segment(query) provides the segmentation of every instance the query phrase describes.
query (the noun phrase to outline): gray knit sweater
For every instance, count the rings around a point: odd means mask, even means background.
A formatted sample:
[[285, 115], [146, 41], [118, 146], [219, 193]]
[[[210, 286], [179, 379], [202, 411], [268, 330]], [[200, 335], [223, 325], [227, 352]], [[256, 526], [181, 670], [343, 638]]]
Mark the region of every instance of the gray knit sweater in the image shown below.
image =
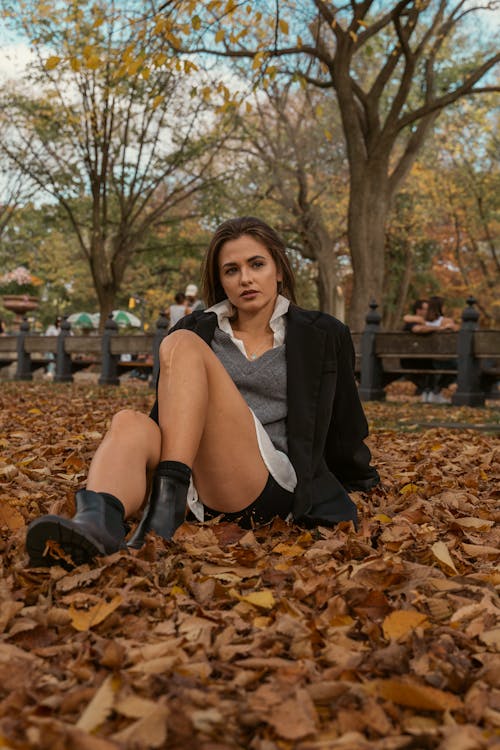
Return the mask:
[[286, 418], [287, 414], [287, 385], [285, 344], [271, 349], [255, 360], [248, 360], [232, 341], [230, 336], [216, 327], [211, 344], [212, 349], [227, 371], [248, 405], [262, 424], [275, 447], [287, 454]]

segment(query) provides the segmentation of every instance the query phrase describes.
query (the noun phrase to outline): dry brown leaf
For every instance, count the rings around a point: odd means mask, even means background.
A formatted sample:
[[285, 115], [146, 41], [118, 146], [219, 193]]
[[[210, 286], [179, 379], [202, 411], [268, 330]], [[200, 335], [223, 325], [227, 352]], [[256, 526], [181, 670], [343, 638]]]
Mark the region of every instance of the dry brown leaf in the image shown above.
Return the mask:
[[116, 694], [120, 686], [120, 680], [115, 676], [109, 674], [96, 692], [94, 696], [76, 723], [76, 727], [88, 732], [92, 732], [102, 724], [108, 717], [113, 709]]
[[445, 568], [449, 573], [450, 569], [454, 574], [459, 574], [452, 559], [449, 552], [448, 548], [444, 542], [437, 542], [432, 545], [431, 549], [434, 556]]
[[448, 711], [460, 709], [463, 705], [461, 700], [454, 694], [412, 681], [412, 682], [394, 678], [385, 680], [378, 680], [365, 684], [365, 689], [384, 699], [400, 705], [427, 711]]
[[25, 526], [25, 521], [23, 516], [16, 508], [12, 507], [7, 500], [0, 500], [0, 528], [6, 528], [12, 531], [14, 531]]
[[398, 610], [389, 614], [384, 620], [382, 625], [385, 637], [389, 639], [398, 639], [406, 635], [417, 627], [422, 626], [427, 620], [427, 616], [415, 610]]
[[102, 600], [87, 610], [75, 609], [72, 604], [69, 609], [72, 624], [75, 629], [81, 631], [85, 631], [101, 623], [112, 613], [121, 606], [124, 600], [121, 594], [116, 594], [110, 602]]

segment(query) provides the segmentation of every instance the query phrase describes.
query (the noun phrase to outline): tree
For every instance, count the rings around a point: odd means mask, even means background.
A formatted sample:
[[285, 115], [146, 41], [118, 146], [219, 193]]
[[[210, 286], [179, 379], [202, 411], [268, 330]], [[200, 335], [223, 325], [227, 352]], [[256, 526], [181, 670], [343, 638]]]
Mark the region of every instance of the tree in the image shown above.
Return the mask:
[[[369, 297], [381, 298], [383, 290], [386, 223], [393, 199], [412, 166], [440, 112], [461, 98], [499, 88], [487, 78], [500, 59], [500, 54], [487, 39], [487, 12], [498, 8], [498, 2], [468, 3], [463, 0], [401, 0], [390, 4], [369, 0], [338, 5], [328, 0], [306, 0], [298, 4], [290, 0], [276, 0], [273, 15], [264, 12], [261, 4], [242, 4], [212, 0], [198, 19], [204, 30], [195, 46], [172, 43], [175, 49], [212, 53], [217, 52], [222, 57], [251, 60], [259, 85], [280, 73], [291, 76], [321, 90], [334, 89], [338, 100], [350, 169], [348, 233], [354, 276], [350, 321], [354, 328], [361, 329]], [[215, 44], [208, 43], [213, 32]], [[170, 7], [165, 2], [159, 9]]]
[[[336, 109], [334, 100], [314, 91], [299, 90], [289, 83], [278, 82], [269, 86], [265, 91], [252, 99], [252, 104], [243, 115], [238, 113], [235, 134], [228, 143], [237, 165], [241, 194], [250, 193], [262, 202], [273, 204], [274, 223], [285, 237], [289, 248], [297, 250], [303, 258], [314, 261], [317, 267], [318, 296], [321, 309], [343, 318], [343, 295], [341, 287], [350, 267], [346, 245], [346, 232], [345, 219], [348, 174], [345, 153], [335, 134], [328, 130], [335, 122], [337, 135], [340, 126], [331, 110]], [[335, 138], [337, 148], [331, 145]]]
[[[13, 5], [3, 3], [9, 23], [30, 38], [36, 58], [26, 75], [25, 86], [3, 93], [2, 110], [7, 134], [0, 147], [23, 176], [62, 207], [78, 241], [79, 248], [89, 267], [104, 322], [120, 289], [126, 269], [150, 228], [170, 214], [180, 221], [193, 210], [189, 198], [211, 179], [214, 148], [221, 134], [206, 136], [207, 103], [201, 96], [192, 96], [194, 63], [160, 51], [157, 38], [139, 16], [128, 18], [118, 0], [100, 4], [74, 0], [68, 4], [55, 1], [41, 3], [31, 1]], [[152, 11], [154, 2], [145, 4]]]

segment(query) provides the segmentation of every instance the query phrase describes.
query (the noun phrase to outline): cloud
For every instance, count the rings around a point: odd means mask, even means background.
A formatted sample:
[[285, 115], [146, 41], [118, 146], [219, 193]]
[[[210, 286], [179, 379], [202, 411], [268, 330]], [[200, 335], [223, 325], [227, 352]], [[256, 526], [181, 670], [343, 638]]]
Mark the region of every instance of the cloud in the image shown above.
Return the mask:
[[34, 58], [34, 54], [26, 43], [15, 43], [17, 44], [4, 45], [0, 47], [0, 81], [3, 83], [20, 79]]

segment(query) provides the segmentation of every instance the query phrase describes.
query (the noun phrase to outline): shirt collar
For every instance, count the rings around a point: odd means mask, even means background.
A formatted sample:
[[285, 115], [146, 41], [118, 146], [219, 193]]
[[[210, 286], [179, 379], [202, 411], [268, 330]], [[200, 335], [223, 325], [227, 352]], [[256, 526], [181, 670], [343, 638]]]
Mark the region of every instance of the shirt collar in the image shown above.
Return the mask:
[[[274, 334], [274, 341], [273, 346], [276, 347], [284, 343], [286, 328], [285, 316], [289, 308], [290, 300], [281, 295], [278, 295], [276, 301], [274, 310], [269, 322], [270, 327]], [[229, 321], [234, 316], [234, 307], [227, 298], [221, 302], [217, 303], [209, 308], [205, 309], [204, 313], [214, 312], [217, 316], [219, 328], [230, 336], [234, 341], [242, 344], [242, 342], [234, 336], [232, 328]]]

